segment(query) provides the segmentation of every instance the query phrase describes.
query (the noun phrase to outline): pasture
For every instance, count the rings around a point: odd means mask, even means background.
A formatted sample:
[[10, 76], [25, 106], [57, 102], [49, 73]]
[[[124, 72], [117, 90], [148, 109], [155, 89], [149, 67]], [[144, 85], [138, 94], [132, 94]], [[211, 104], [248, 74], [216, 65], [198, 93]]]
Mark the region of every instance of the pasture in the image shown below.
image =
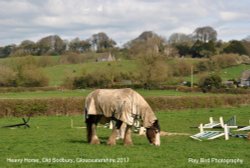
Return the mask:
[[[101, 145], [90, 145], [86, 143], [86, 134], [85, 129], [70, 128], [70, 119], [73, 119], [75, 126], [84, 126], [83, 121], [83, 116], [41, 116], [32, 118], [30, 122], [31, 128], [24, 129], [24, 128], [11, 129], [3, 128], [0, 129], [0, 167], [80, 167], [175, 167], [216, 167], [243, 167], [247, 168], [250, 164], [249, 141], [238, 138], [231, 138], [228, 142], [222, 138], [211, 141], [206, 141], [200, 142], [192, 139], [187, 136], [167, 136], [161, 137], [161, 147], [155, 147], [150, 145], [145, 137], [133, 134], [134, 145], [129, 147], [124, 147], [121, 140], [116, 146], [107, 146], [105, 143], [112, 130], [110, 130], [102, 127], [98, 128], [98, 134], [102, 143]], [[237, 121], [238, 125], [249, 125], [248, 120], [250, 119], [249, 106], [235, 108], [222, 108], [200, 109], [194, 109], [178, 111], [158, 111], [157, 115], [160, 121], [161, 129], [168, 132], [191, 133], [189, 134], [197, 133], [199, 129], [191, 129], [189, 127], [208, 122], [208, 117], [212, 116], [215, 118], [222, 116], [227, 119], [234, 115], [237, 115]], [[202, 163], [198, 164], [191, 162], [191, 159], [203, 159], [239, 159], [243, 160], [243, 164], [207, 163]], [[19, 123], [22, 119], [10, 117], [12, 118], [0, 118], [0, 126], [7, 125], [13, 123]], [[90, 159], [108, 159], [112, 162], [98, 163], [88, 163], [83, 161], [90, 161]], [[9, 159], [23, 159], [23, 163], [11, 163]], [[72, 158], [73, 163], [69, 163], [63, 162]], [[37, 163], [33, 162], [40, 161]]]

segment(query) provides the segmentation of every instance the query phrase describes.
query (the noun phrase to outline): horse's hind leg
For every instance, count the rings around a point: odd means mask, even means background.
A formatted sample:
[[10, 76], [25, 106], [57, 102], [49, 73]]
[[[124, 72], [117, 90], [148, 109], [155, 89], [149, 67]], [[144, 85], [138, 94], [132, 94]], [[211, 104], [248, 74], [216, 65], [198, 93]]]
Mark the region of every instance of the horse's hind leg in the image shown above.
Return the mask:
[[118, 120], [117, 119], [116, 124], [113, 128], [112, 132], [107, 142], [108, 145], [116, 145], [116, 142], [117, 134], [121, 126], [122, 122]]
[[93, 144], [100, 144], [99, 138], [97, 137], [96, 130], [97, 124], [99, 120], [99, 116], [94, 115], [90, 115], [86, 118], [87, 132], [87, 137], [88, 143]]
[[131, 136], [131, 126], [127, 125], [125, 132], [124, 141], [124, 145], [133, 145], [132, 139]]

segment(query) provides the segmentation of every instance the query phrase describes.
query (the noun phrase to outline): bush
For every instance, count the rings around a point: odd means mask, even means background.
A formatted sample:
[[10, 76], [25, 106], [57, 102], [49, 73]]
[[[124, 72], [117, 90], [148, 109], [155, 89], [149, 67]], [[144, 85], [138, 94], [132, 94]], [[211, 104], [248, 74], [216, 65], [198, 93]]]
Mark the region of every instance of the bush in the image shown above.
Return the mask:
[[17, 82], [16, 84], [17, 80], [17, 72], [16, 72], [12, 69], [6, 66], [0, 65], [0, 86], [16, 86]]
[[179, 61], [173, 65], [172, 70], [173, 68], [173, 75], [176, 76], [187, 76], [191, 74], [191, 68], [192, 64], [187, 61], [183, 60], [181, 60]]
[[211, 58], [214, 64], [218, 66], [216, 67], [225, 68], [231, 66], [237, 65], [241, 63], [242, 63], [241, 57], [237, 54], [223, 54], [221, 55], [216, 55]]
[[214, 70], [215, 67], [214, 66], [213, 62], [206, 60], [208, 61], [200, 61], [196, 64], [195, 65], [195, 71], [198, 72], [196, 71], [200, 72], [204, 72], [207, 71]]
[[39, 67], [46, 67], [54, 65], [54, 60], [53, 62], [52, 56], [41, 56], [39, 60], [38, 59], [38, 63], [37, 63]]
[[67, 53], [65, 54], [60, 56], [60, 58], [59, 62], [62, 64], [76, 64], [83, 63], [85, 61], [85, 57], [84, 56], [77, 53], [69, 52], [71, 53]]
[[51, 87], [47, 86], [49, 87], [0, 87], [0, 93], [15, 92], [27, 92], [42, 91], [53, 91], [61, 89], [58, 87]]
[[76, 77], [73, 82], [73, 86], [75, 89], [79, 89], [89, 87], [97, 87], [104, 88], [111, 87], [113, 83], [112, 76], [111, 76], [103, 71], [98, 71], [91, 73], [90, 73], [80, 77]]
[[216, 75], [213, 74], [213, 75], [206, 76], [200, 79], [199, 84], [200, 87], [202, 88], [203, 92], [211, 91], [214, 88], [218, 89], [221, 88], [222, 84], [222, 80], [220, 76]]
[[[53, 99], [49, 98], [47, 99], [4, 99], [0, 99], [0, 117], [11, 116], [15, 116], [20, 117], [30, 115], [34, 116], [41, 115], [73, 115], [75, 114], [82, 115], [83, 112], [84, 98], [55, 98]], [[163, 110], [183, 109], [192, 108], [210, 108], [219, 107], [238, 106], [244, 104], [250, 104], [250, 95], [230, 95], [224, 96], [168, 96], [146, 97], [146, 100], [154, 111]]]
[[19, 86], [30, 87], [36, 87], [47, 86], [48, 84], [48, 79], [43, 73], [41, 70], [33, 66], [28, 66], [26, 67], [25, 67], [20, 71], [18, 84]]

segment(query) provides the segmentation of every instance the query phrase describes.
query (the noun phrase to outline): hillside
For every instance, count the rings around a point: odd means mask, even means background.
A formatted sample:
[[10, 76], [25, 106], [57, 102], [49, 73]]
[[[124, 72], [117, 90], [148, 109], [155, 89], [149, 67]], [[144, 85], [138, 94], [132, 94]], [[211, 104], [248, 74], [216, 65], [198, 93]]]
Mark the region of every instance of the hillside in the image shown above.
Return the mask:
[[[49, 79], [49, 86], [60, 86], [63, 82], [67, 76], [79, 76], [85, 73], [93, 72], [97, 70], [107, 69], [108, 67], [111, 71], [118, 72], [122, 72], [126, 73], [130, 72], [135, 73], [139, 71], [139, 66], [135, 60], [123, 60], [112, 62], [96, 62], [93, 60], [88, 60], [82, 63], [78, 64], [59, 64], [60, 56], [51, 56], [51, 61], [50, 65], [43, 67], [39, 67]], [[182, 68], [186, 66], [184, 69], [185, 75], [179, 75], [171, 77], [166, 84], [174, 84], [179, 83], [183, 81], [190, 81], [191, 79], [189, 70], [190, 66], [198, 63], [209, 59], [179, 58], [174, 58], [176, 59], [171, 59], [166, 62], [166, 66], [170, 67], [173, 72], [178, 68]], [[236, 79], [236, 80], [240, 78], [242, 72], [247, 69], [250, 69], [250, 65], [240, 64], [241, 65], [232, 66], [225, 68], [215, 72], [210, 71], [206, 71], [201, 73], [194, 73], [194, 82], [197, 83], [200, 77], [212, 73], [217, 73], [221, 76], [223, 80]], [[16, 63], [23, 59], [19, 57], [15, 58], [8, 58], [0, 59], [0, 65], [11, 65]], [[38, 57], [36, 56], [28, 59], [33, 59], [33, 63], [39, 64], [43, 56]]]

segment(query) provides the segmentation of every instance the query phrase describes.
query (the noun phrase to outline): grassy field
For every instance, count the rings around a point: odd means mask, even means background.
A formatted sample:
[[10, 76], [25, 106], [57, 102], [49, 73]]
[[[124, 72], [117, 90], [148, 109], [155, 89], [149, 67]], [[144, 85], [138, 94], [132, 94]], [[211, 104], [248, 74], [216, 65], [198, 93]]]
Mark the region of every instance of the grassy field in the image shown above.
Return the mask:
[[102, 69], [109, 66], [111, 69], [112, 67], [114, 71], [125, 72], [133, 72], [136, 68], [137, 66], [135, 61], [127, 60], [122, 60], [124, 61], [116, 62], [88, 62], [81, 64], [64, 64], [48, 67], [42, 69], [49, 78], [49, 85], [52, 86], [57, 86], [62, 84], [66, 76], [73, 75], [80, 75], [87, 72], [92, 72], [99, 69]]
[[[45, 91], [25, 92], [13, 92], [1, 93], [0, 95], [0, 99], [20, 99], [39, 98], [51, 98], [70, 97], [84, 97], [88, 95], [92, 90], [86, 89], [82, 89], [80, 90], [69, 90], [59, 91], [61, 90], [55, 91]], [[137, 91], [143, 96], [145, 97], [150, 96], [203, 96], [216, 95], [211, 93], [206, 93], [206, 94], [199, 92], [182, 92], [174, 90], [149, 90], [139, 89], [135, 91]], [[222, 94], [216, 94], [217, 95], [224, 95]]]
[[[130, 147], [124, 147], [120, 140], [116, 146], [111, 147], [106, 145], [105, 143], [111, 131], [102, 127], [97, 130], [102, 143], [101, 145], [90, 145], [86, 143], [85, 133], [85, 129], [70, 128], [70, 119], [73, 119], [76, 126], [83, 126], [83, 116], [53, 116], [50, 117], [38, 117], [32, 118], [30, 122], [31, 128], [27, 129], [22, 128], [12, 129], [1, 128], [0, 131], [1, 136], [0, 141], [0, 167], [85, 167], [172, 167], [176, 168], [181, 167], [215, 167], [219, 168], [224, 167], [249, 167], [250, 163], [249, 156], [250, 158], [249, 149], [250, 151], [249, 141], [238, 138], [231, 138], [228, 142], [222, 138], [211, 141], [206, 141], [200, 142], [192, 139], [187, 136], [165, 136], [161, 138], [161, 147], [150, 146], [145, 137], [133, 134], [134, 145]], [[185, 110], [185, 111], [158, 112], [157, 115], [160, 121], [162, 130], [170, 132], [188, 133], [192, 134], [198, 132], [198, 129], [191, 129], [190, 126], [196, 126], [201, 122], [205, 123], [208, 122], [208, 117], [212, 116], [216, 118], [222, 116], [226, 119], [233, 115], [237, 115], [237, 121], [239, 125], [247, 125], [250, 118], [249, 107], [241, 107], [239, 108], [231, 108]], [[204, 163], [197, 164], [190, 162], [190, 159], [199, 159], [201, 158], [210, 159], [214, 158], [219, 159], [242, 159], [244, 164], [240, 164]], [[75, 158], [88, 159], [113, 159], [121, 163], [88, 163], [80, 162]], [[20, 119], [14, 118], [2, 118], [0, 121], [0, 126], [20, 122]], [[10, 163], [7, 159], [26, 159], [24, 163]], [[39, 159], [40, 163], [28, 163], [28, 159]], [[75, 163], [62, 163], [63, 159], [73, 159]], [[48, 159], [53, 159], [50, 163]]]
[[221, 70], [220, 75], [221, 76], [223, 80], [234, 79], [239, 79], [241, 76], [242, 72], [248, 69], [250, 69], [250, 65], [247, 65], [243, 64], [241, 65], [235, 66], [227, 68]]
[[[43, 72], [48, 76], [49, 80], [49, 86], [58, 86], [62, 84], [66, 76], [79, 75], [80, 75], [87, 72], [91, 72], [100, 69], [98, 70], [103, 69], [107, 67], [112, 68], [112, 70], [122, 72], [136, 72], [138, 69], [138, 65], [135, 60], [125, 60], [114, 62], [94, 62], [92, 59], [92, 62], [87, 62], [80, 64], [59, 64], [59, 56], [53, 56], [53, 61], [56, 65], [43, 68], [42, 69]], [[232, 79], [239, 79], [241, 75], [242, 72], [247, 69], [250, 69], [250, 65], [246, 65], [242, 64], [241, 65], [233, 66], [228, 68], [222, 69], [218, 72], [221, 77], [225, 80]], [[206, 59], [198, 59], [186, 58], [184, 59], [173, 59], [168, 61], [167, 64], [171, 65], [172, 66], [176, 64], [177, 62], [182, 61], [186, 61], [193, 64]], [[167, 82], [171, 84], [176, 83], [178, 83], [184, 81], [190, 81], [190, 76], [185, 76], [183, 77], [172, 77], [170, 81]], [[0, 59], [0, 64], [4, 64], [2, 65], [8, 64], [13, 61], [11, 60], [14, 59], [19, 59], [17, 58], [7, 58], [3, 59]], [[194, 82], [196, 83], [198, 82], [200, 77], [209, 73], [211, 72], [204, 72], [206, 73], [196, 74], [194, 76]], [[34, 57], [37, 62], [42, 57]]]

